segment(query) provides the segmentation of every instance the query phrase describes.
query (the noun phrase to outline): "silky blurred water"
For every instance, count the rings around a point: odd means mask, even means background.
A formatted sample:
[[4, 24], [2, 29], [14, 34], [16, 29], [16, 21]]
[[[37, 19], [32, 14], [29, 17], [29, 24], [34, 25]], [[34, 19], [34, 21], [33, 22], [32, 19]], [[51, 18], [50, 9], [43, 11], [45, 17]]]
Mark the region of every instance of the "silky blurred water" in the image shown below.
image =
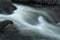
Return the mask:
[[[54, 15], [55, 11], [54, 11], [55, 9], [52, 8], [34, 8], [34, 7], [26, 6], [26, 5], [21, 5], [21, 4], [14, 4], [17, 7], [17, 10], [13, 12], [13, 14], [10, 15], [3, 15], [3, 14], [0, 14], [0, 20], [2, 17], [3, 19], [6, 18], [6, 19], [10, 19], [18, 25], [18, 27], [16, 27], [17, 29], [16, 31], [3, 31], [3, 32], [0, 32], [0, 40], [59, 40], [60, 37], [60, 29], [55, 26], [59, 26], [58, 22], [59, 23], [59, 18]], [[24, 34], [24, 35], [22, 35], [20, 34], [20, 31], [17, 31], [21, 29], [22, 30], [22, 34]], [[44, 19], [41, 17], [40, 16], [43, 16], [44, 17]], [[26, 30], [22, 29], [25, 28]], [[36, 35], [35, 35], [35, 32], [36, 32]], [[34, 34], [33, 36], [32, 34]], [[46, 18], [46, 21], [45, 18]], [[41, 34], [40, 34], [41, 31]], [[29, 30], [29, 29], [31, 29]], [[37, 30], [39, 30], [37, 31]], [[35, 31], [33, 32], [33, 31]], [[41, 35], [41, 34], [43, 34]], [[49, 13], [49, 14], [48, 13]], [[51, 13], [51, 14], [50, 14]], [[53, 13], [53, 14], [52, 13]], [[21, 23], [20, 22], [21, 22]], [[19, 24], [20, 23], [20, 24]], [[36, 30], [35, 30], [36, 29]], [[25, 34], [26, 34], [26, 35]], [[44, 34], [44, 35], [43, 35]], [[46, 37], [45, 37], [46, 36]]]

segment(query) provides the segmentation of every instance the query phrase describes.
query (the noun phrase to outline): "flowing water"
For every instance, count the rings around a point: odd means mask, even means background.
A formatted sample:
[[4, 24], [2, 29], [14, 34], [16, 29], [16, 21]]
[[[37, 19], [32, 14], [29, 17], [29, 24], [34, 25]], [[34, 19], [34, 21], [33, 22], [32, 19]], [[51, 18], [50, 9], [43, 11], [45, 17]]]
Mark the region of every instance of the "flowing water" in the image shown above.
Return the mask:
[[60, 40], [60, 28], [59, 23], [60, 21], [58, 20], [60, 20], [58, 16], [55, 14], [59, 13], [58, 14], [60, 13], [56, 11], [58, 9], [56, 8], [57, 9], [53, 8], [45, 8], [47, 7], [43, 8], [37, 8], [29, 6], [23, 5], [19, 4], [21, 5], [17, 4], [13, 4], [17, 7], [17, 11], [16, 9], [12, 14], [8, 15], [0, 14], [0, 21], [5, 20], [10, 20], [14, 22], [13, 28], [14, 27], [18, 30], [16, 31], [7, 31], [0, 33], [0, 40]]

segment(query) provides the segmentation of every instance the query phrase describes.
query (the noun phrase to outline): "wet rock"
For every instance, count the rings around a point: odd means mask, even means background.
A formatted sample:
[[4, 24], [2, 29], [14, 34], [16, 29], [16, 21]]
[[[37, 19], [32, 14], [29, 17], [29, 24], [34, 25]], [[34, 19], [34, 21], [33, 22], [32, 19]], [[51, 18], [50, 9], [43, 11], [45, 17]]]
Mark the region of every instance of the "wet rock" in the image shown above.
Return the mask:
[[12, 0], [10, 1], [17, 2], [32, 2], [32, 0]]
[[1, 0], [0, 3], [0, 11], [2, 11], [4, 13], [9, 14], [13, 12], [16, 8], [11, 2], [10, 0]]
[[7, 28], [11, 27], [12, 24], [13, 26], [13, 22], [9, 20], [3, 20], [5, 21], [1, 21], [0, 24], [0, 31], [6, 30]]
[[32, 2], [39, 3], [43, 3], [54, 4], [60, 4], [60, 0], [12, 0], [10, 1], [17, 2]]

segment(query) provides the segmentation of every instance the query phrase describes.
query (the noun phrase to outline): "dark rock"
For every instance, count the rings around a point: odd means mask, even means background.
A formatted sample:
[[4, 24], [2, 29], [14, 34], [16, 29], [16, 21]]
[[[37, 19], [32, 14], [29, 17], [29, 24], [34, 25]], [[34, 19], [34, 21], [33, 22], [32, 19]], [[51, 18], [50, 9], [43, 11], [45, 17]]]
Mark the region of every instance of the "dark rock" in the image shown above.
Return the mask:
[[17, 2], [32, 2], [39, 3], [43, 3], [54, 4], [60, 4], [60, 0], [12, 0], [10, 1]]
[[0, 32], [6, 29], [12, 25], [14, 23], [12, 21], [8, 20], [3, 20], [5, 21], [1, 21], [0, 24]]
[[31, 2], [33, 0], [12, 0], [10, 1], [17, 2]]
[[13, 12], [16, 8], [11, 2], [10, 0], [1, 0], [0, 3], [0, 11], [2, 11], [4, 13], [9, 14]]

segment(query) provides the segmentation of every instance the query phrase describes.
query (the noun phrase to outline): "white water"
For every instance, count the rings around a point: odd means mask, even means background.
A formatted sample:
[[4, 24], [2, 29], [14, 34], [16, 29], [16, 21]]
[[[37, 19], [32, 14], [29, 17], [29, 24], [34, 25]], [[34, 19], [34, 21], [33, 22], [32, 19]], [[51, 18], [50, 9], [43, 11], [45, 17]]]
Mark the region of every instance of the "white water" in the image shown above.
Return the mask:
[[[17, 29], [20, 30], [20, 32], [22, 35], [29, 35], [32, 36], [32, 35], [36, 35], [37, 37], [41, 37], [42, 36], [42, 37], [46, 37], [46, 38], [57, 38], [58, 40], [60, 40], [60, 28], [59, 28], [47, 22], [47, 21], [45, 21], [44, 17], [40, 15], [45, 15], [48, 19], [52, 21], [52, 23], [54, 23], [54, 20], [49, 15], [47, 15], [47, 12], [43, 10], [39, 10], [34, 8], [31, 8], [32, 7], [24, 6], [24, 5], [17, 5], [15, 4], [15, 5], [18, 9], [14, 11], [14, 13], [10, 15], [3, 15], [3, 14], [0, 14], [0, 19], [5, 19], [5, 20], [8, 19], [8, 20], [12, 20], [14, 22], [14, 24]], [[52, 39], [53, 40], [53, 39]], [[54, 40], [55, 40], [55, 39]]]

